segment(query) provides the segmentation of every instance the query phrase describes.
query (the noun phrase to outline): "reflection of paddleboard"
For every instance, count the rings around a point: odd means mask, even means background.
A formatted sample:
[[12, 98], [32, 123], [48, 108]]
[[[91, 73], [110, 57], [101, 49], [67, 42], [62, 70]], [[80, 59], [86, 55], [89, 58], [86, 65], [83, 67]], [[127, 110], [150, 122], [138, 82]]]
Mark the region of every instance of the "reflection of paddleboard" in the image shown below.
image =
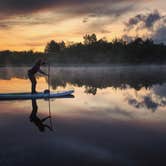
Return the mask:
[[71, 94], [74, 93], [74, 90], [69, 90], [67, 91], [63, 91], [54, 93], [54, 92], [47, 93], [41, 92], [33, 94], [29, 93], [2, 93], [4, 94], [0, 93], [0, 100], [19, 100], [23, 99], [21, 100], [26, 99], [40, 99], [55, 98], [70, 98], [75, 97]]

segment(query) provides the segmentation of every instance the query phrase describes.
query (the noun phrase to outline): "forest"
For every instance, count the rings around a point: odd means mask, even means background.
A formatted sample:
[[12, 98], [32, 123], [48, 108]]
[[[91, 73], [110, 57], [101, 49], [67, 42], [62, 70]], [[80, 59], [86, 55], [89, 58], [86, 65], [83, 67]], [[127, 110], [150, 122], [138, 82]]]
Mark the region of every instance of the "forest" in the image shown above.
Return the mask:
[[45, 47], [44, 52], [34, 52], [33, 50], [25, 51], [12, 51], [8, 50], [0, 51], [0, 66], [9, 65], [30, 65], [34, 63], [38, 58], [45, 57], [49, 63], [57, 65], [70, 65], [75, 64], [79, 65], [84, 64], [166, 64], [166, 46], [162, 43], [154, 43], [153, 39], [148, 39], [136, 38], [131, 41], [126, 41], [122, 39], [115, 39], [109, 42], [106, 38], [102, 38], [98, 40], [96, 34], [87, 34], [83, 36], [83, 43], [79, 42], [80, 43], [69, 42], [71, 43], [65, 43], [64, 41], [60, 42], [56, 42], [55, 40], [50, 40]]

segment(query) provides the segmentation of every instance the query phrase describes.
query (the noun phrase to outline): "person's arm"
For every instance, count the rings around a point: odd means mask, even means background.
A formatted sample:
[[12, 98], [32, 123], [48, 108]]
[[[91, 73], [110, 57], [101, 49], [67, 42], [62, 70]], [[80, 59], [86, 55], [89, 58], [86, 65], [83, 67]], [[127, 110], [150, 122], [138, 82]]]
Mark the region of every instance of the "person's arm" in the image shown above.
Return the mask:
[[38, 72], [44, 75], [48, 76], [48, 74], [46, 73], [40, 69], [39, 68]]
[[52, 117], [49, 116], [40, 120], [43, 122], [48, 119]]

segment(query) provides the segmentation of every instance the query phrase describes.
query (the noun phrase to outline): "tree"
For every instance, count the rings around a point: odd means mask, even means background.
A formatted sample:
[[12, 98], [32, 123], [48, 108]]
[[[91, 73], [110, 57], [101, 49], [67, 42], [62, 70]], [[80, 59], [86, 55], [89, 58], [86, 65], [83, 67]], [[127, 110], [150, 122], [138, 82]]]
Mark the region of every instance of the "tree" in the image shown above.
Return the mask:
[[62, 42], [58, 43], [60, 47], [60, 50], [64, 50], [66, 47], [65, 42], [64, 41], [60, 41]]
[[138, 37], [132, 42], [132, 43], [136, 45], [142, 45], [144, 41], [143, 40], [142, 38]]
[[97, 42], [97, 38], [95, 34], [90, 34], [92, 35], [85, 34], [87, 35], [83, 36], [85, 46], [86, 45], [90, 45], [96, 42]]
[[45, 53], [56, 53], [60, 51], [60, 45], [53, 40], [51, 42], [47, 43], [46, 47], [45, 48]]
[[103, 43], [108, 43], [107, 39], [108, 38], [104, 37], [100, 39], [99, 38], [98, 43], [102, 44]]

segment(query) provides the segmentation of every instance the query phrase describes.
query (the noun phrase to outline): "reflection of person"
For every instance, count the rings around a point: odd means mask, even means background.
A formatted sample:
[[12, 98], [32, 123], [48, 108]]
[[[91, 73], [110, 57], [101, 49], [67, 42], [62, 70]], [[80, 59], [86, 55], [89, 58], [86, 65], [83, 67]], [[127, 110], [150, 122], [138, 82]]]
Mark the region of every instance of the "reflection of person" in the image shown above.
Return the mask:
[[32, 111], [30, 117], [29, 116], [30, 121], [34, 123], [42, 133], [43, 132], [45, 131], [45, 128], [51, 129], [49, 130], [52, 131], [52, 127], [49, 126], [43, 123], [43, 122], [49, 118], [52, 118], [49, 116], [42, 119], [40, 119], [37, 115], [38, 106], [37, 105], [36, 99], [32, 99]]
[[31, 91], [32, 93], [36, 93], [36, 86], [37, 80], [36, 82], [35, 74], [38, 72], [45, 75], [49, 75], [47, 74], [40, 69], [41, 66], [45, 64], [45, 61], [42, 59], [41, 59], [37, 61], [33, 67], [29, 70], [28, 71], [28, 76], [32, 84]]

